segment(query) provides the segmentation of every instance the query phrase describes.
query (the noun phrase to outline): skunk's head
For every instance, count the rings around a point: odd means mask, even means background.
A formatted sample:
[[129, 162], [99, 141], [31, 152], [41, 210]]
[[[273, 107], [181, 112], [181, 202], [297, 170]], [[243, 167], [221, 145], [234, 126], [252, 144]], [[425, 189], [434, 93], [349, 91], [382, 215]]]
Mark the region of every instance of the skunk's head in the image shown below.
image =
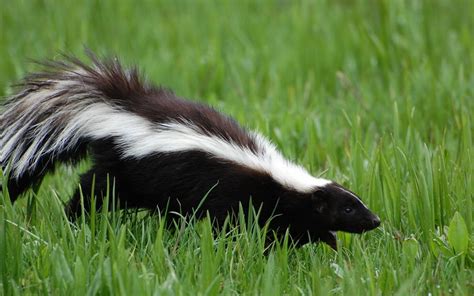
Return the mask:
[[293, 191], [287, 191], [284, 197], [281, 211], [282, 215], [276, 217], [272, 221], [276, 222], [278, 228], [286, 229], [285, 226], [289, 226], [289, 232], [291, 236], [298, 245], [302, 245], [310, 242], [316, 242], [321, 241], [326, 243], [337, 250], [337, 244], [336, 231], [340, 231], [354, 233], [360, 233], [377, 228], [381, 223], [379, 217], [370, 211], [355, 194], [336, 183], [323, 179], [318, 179], [319, 184], [315, 187], [306, 193], [297, 193]]
[[312, 210], [317, 224], [322, 225], [330, 231], [341, 231], [353, 233], [360, 233], [374, 229], [380, 225], [380, 221], [379, 217], [370, 211], [355, 194], [336, 183], [330, 183], [322, 187], [316, 189], [311, 195]]

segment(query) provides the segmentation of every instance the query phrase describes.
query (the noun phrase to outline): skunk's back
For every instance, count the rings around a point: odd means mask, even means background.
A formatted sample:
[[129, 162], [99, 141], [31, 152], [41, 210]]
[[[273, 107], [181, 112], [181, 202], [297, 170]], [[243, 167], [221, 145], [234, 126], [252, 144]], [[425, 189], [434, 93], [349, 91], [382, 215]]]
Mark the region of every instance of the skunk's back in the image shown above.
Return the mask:
[[[10, 192], [13, 199], [26, 188], [41, 180], [45, 173], [52, 168], [56, 161], [74, 161], [84, 156], [91, 141], [112, 139], [115, 144], [111, 149], [116, 149], [125, 157], [141, 157], [152, 152], [155, 141], [149, 139], [157, 136], [159, 131], [169, 131], [176, 127], [181, 128], [175, 135], [190, 133], [208, 136], [212, 135], [252, 150], [257, 149], [252, 137], [231, 119], [204, 105], [176, 97], [171, 91], [144, 83], [135, 67], [129, 70], [124, 69], [117, 59], [106, 59], [102, 62], [93, 55], [88, 54], [93, 63], [90, 67], [74, 57], [65, 56], [63, 61], [50, 61], [42, 63], [44, 70], [27, 76], [19, 85], [17, 93], [6, 100], [0, 115], [0, 163], [4, 171], [8, 171]], [[164, 150], [171, 151], [176, 148], [172, 146]]]
[[140, 77], [138, 69], [125, 70], [116, 59], [99, 60], [91, 54], [92, 66], [87, 65], [72, 57], [65, 57], [64, 62], [44, 62], [45, 71], [25, 77], [17, 93], [7, 100], [0, 115], [0, 163], [5, 171], [9, 172], [9, 187], [12, 199], [16, 199], [17, 195], [33, 184], [39, 182], [47, 171], [51, 169], [56, 161], [68, 162], [79, 159], [85, 155], [91, 143], [106, 143], [120, 159], [141, 159], [153, 155], [201, 151], [216, 161], [234, 164], [269, 175], [282, 186], [302, 192], [310, 192], [317, 186], [327, 184], [326, 180], [314, 178], [307, 171], [285, 159], [268, 140], [256, 133], [246, 131], [232, 119], [203, 104], [179, 98], [170, 91], [147, 84]]

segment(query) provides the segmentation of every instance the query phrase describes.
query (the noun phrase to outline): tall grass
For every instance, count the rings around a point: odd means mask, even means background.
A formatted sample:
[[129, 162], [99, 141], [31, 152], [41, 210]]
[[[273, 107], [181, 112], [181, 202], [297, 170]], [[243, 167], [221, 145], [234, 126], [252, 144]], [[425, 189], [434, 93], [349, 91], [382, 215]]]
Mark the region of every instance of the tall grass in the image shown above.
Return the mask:
[[391, 294], [472, 295], [474, 291], [473, 199], [474, 29], [474, 2], [441, 0], [425, 1], [224, 1], [213, 3], [206, 1], [0, 1], [0, 92], [5, 96], [14, 92], [10, 85], [34, 67], [27, 59], [56, 58], [59, 51], [71, 52], [82, 57], [84, 44], [100, 54], [117, 54], [127, 63], [139, 63], [148, 79], [172, 88], [180, 95], [206, 101], [271, 138], [285, 154], [318, 175], [337, 180], [359, 193], [384, 222], [380, 229], [363, 235], [339, 234], [340, 251], [336, 253], [324, 245], [309, 245], [296, 249], [286, 240], [266, 249], [265, 231], [241, 215], [239, 227], [230, 225], [220, 233], [212, 233], [209, 221], [181, 221], [173, 227], [166, 227], [166, 217], [151, 216], [144, 213], [94, 212], [72, 224], [65, 217], [63, 206], [77, 184], [77, 175], [90, 164], [86, 161], [76, 169], [60, 166], [55, 174], [47, 177], [36, 194], [31, 192], [12, 206], [6, 193], [0, 194], [0, 292], [4, 294], [192, 294], [311, 294], [384, 295]]

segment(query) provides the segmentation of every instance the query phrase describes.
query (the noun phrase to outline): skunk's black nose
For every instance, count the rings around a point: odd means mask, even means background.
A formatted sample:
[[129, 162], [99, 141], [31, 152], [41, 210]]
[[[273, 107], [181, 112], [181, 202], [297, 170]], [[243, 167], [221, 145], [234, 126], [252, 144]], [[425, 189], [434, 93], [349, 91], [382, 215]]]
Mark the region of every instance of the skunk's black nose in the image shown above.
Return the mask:
[[378, 216], [374, 216], [376, 217], [372, 218], [372, 223], [374, 228], [378, 227], [379, 226], [381, 222], [379, 217]]

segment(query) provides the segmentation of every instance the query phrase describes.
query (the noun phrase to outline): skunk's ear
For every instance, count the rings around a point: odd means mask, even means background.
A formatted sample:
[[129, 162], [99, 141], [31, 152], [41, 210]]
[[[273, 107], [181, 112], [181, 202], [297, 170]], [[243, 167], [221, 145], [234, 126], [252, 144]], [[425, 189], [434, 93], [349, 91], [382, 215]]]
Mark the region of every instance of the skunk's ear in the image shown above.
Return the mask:
[[322, 189], [316, 189], [312, 194], [312, 198], [311, 196], [313, 210], [320, 214], [321, 214], [327, 209], [328, 205], [327, 196], [326, 192]]

